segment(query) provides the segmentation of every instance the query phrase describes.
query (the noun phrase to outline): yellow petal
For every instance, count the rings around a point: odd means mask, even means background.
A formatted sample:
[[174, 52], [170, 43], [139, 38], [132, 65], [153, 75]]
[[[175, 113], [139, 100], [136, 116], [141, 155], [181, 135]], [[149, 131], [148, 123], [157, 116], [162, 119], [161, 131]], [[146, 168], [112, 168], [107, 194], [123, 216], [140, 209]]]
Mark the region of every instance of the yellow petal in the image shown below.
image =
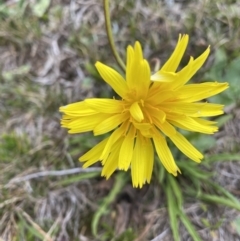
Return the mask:
[[206, 117], [215, 116], [223, 114], [223, 108], [224, 106], [222, 105], [210, 103], [195, 103], [177, 102], [165, 102], [161, 104], [160, 103], [159, 108], [161, 108], [165, 111], [170, 113], [174, 113], [184, 114], [193, 117]]
[[176, 81], [177, 77], [178, 79], [178, 74], [177, 74], [173, 72], [168, 72], [161, 70], [156, 73], [152, 75], [151, 75], [150, 79], [153, 81], [162, 82], [171, 82]]
[[156, 130], [153, 139], [156, 151], [161, 162], [168, 172], [176, 176], [177, 174], [178, 167], [176, 165], [171, 152], [164, 137]]
[[119, 169], [127, 171], [130, 165], [132, 158], [134, 145], [135, 133], [136, 131], [134, 127], [132, 125], [129, 131], [125, 137], [122, 143], [122, 145], [120, 149], [118, 164]]
[[166, 136], [170, 137], [175, 135], [176, 133], [176, 129], [167, 121], [166, 121], [163, 123], [161, 123], [158, 119], [154, 118], [153, 121], [154, 119], [154, 123]]
[[138, 90], [139, 94], [138, 98], [140, 98], [145, 99], [148, 93], [148, 91], [150, 84], [150, 75], [151, 73], [149, 63], [144, 59], [142, 63], [141, 64], [141, 73], [138, 73], [138, 78], [142, 77], [139, 80], [138, 86], [139, 92]]
[[181, 87], [190, 80], [191, 76], [192, 69], [194, 64], [194, 58], [192, 57], [190, 57], [188, 64], [182, 69], [178, 72], [178, 80], [173, 82], [168, 85], [168, 88], [171, 90], [175, 90]]
[[[197, 84], [193, 84], [185, 85], [181, 88], [180, 88], [176, 94], [178, 99], [183, 100], [189, 102], [194, 102], [202, 100], [218, 94], [219, 93], [225, 90], [229, 87], [229, 84], [227, 83], [210, 82], [206, 82], [206, 83]], [[193, 94], [194, 92], [194, 96]]]
[[102, 99], [97, 98], [93, 98], [91, 99], [87, 99], [84, 101], [88, 107], [92, 109], [97, 112], [104, 113], [120, 113], [124, 110], [123, 101], [112, 99], [106, 99], [100, 98]]
[[196, 117], [192, 117], [192, 119], [198, 122], [203, 125], [215, 125], [218, 123], [216, 121], [212, 121], [204, 119], [203, 119]]
[[64, 106], [60, 107], [59, 110], [59, 111], [67, 114], [71, 116], [83, 116], [92, 115], [98, 113], [96, 110], [91, 109], [86, 105], [84, 101], [79, 102], [74, 103]]
[[126, 78], [127, 84], [130, 90], [135, 92], [135, 98], [138, 99], [143, 99], [147, 96], [148, 90], [150, 83], [150, 68], [148, 62], [144, 59], [143, 58], [142, 50], [141, 46], [139, 42], [136, 42], [133, 50], [132, 47], [128, 47], [127, 52], [127, 59]]
[[154, 88], [150, 88], [149, 94], [147, 100], [149, 103], [155, 106], [169, 99], [175, 98], [174, 92], [168, 90], [162, 91], [161, 88], [156, 88], [152, 87]]
[[165, 112], [164, 112], [161, 110], [157, 108], [148, 108], [148, 112], [151, 117], [155, 117], [159, 122], [160, 120], [160, 123], [164, 123], [166, 119], [166, 115]]
[[105, 146], [109, 138], [110, 137], [106, 138], [95, 146], [90, 150], [79, 158], [79, 161], [82, 162], [87, 161], [92, 159], [96, 160], [96, 161], [100, 159], [101, 153], [102, 153]]
[[100, 160], [97, 158], [93, 158], [91, 159], [90, 159], [84, 163], [85, 164], [81, 167], [86, 168], [94, 164]]
[[102, 78], [106, 81], [105, 82], [109, 84], [117, 94], [123, 98], [125, 97], [127, 92], [128, 92], [128, 88], [126, 82], [122, 76], [117, 72], [113, 69], [99, 62], [98, 61], [95, 65]]
[[189, 38], [188, 35], [182, 35], [184, 36], [179, 35], [178, 43], [177, 44], [171, 56], [166, 63], [165, 63], [161, 69], [161, 71], [171, 72], [175, 72], [178, 67], [179, 64], [182, 58], [187, 46]]
[[137, 129], [141, 131], [141, 130], [146, 131], [144, 130], [148, 130], [152, 128], [152, 124], [148, 123], [140, 123], [133, 121], [132, 123], [135, 127]]
[[128, 113], [123, 113], [119, 114], [116, 114], [111, 116], [104, 120], [93, 129], [95, 137], [97, 135], [100, 135], [108, 132], [114, 129], [122, 123], [128, 118]]
[[63, 115], [61, 121], [62, 122], [60, 122], [62, 127], [68, 128], [68, 124], [72, 121], [76, 119], [77, 118], [72, 118], [72, 117], [67, 115]]
[[79, 133], [91, 131], [100, 123], [110, 116], [107, 114], [96, 114], [94, 115], [88, 116], [84, 116], [79, 118], [75, 118], [68, 122], [67, 124], [63, 122], [63, 126], [69, 129], [68, 133], [72, 133], [71, 134], [75, 133]]
[[[196, 121], [202, 125], [208, 125], [206, 126], [216, 125], [217, 123], [216, 121], [212, 121], [204, 119], [202, 119], [198, 117], [191, 117], [192, 119]], [[168, 113], [167, 117], [168, 121], [170, 121], [175, 120], [175, 121], [180, 118], [180, 119], [185, 116], [187, 115], [182, 114], [172, 113]]]
[[183, 116], [179, 116], [173, 120], [169, 120], [171, 124], [175, 125], [175, 126], [180, 128], [183, 129], [190, 131], [198, 132], [208, 134], [214, 134], [217, 130], [218, 132], [218, 128], [217, 126], [205, 125], [200, 122], [197, 118], [187, 117], [189, 116], [181, 115]]
[[135, 102], [131, 105], [130, 110], [131, 115], [136, 121], [141, 122], [144, 118], [144, 116], [142, 111], [138, 103], [139, 102]]
[[119, 140], [116, 144], [114, 148], [112, 150], [110, 154], [104, 163], [104, 167], [103, 167], [101, 176], [105, 176], [107, 180], [117, 168], [118, 166], [118, 162], [117, 162], [119, 154], [120, 148], [122, 141], [123, 140]]
[[133, 120], [132, 123], [137, 130], [140, 131], [141, 134], [145, 137], [151, 138], [152, 134], [151, 130], [153, 126], [153, 124], [149, 123], [139, 123]]
[[187, 140], [183, 135], [178, 132], [177, 131], [176, 135], [170, 137], [171, 141], [175, 144], [180, 151], [194, 161], [199, 163], [203, 157], [203, 155]]
[[205, 62], [209, 55], [210, 51], [210, 45], [199, 57], [194, 60], [193, 67], [190, 74], [190, 78], [200, 69]]
[[141, 134], [138, 134], [136, 138], [135, 148], [134, 148], [132, 161], [131, 166], [131, 171], [133, 187], [138, 187], [142, 188], [143, 185], [146, 181], [146, 171], [147, 161], [148, 161], [145, 157], [145, 149], [143, 137], [142, 138]]
[[193, 60], [191, 56], [189, 63], [185, 68], [178, 72], [179, 76], [179, 80], [176, 82], [174, 82], [175, 86], [175, 89], [180, 87], [187, 83], [192, 77], [202, 66], [206, 60], [210, 52], [210, 47], [208, 47], [197, 59]]
[[143, 55], [141, 45], [138, 41], [136, 41], [134, 46], [135, 58], [138, 60], [143, 60]]
[[114, 143], [119, 140], [120, 137], [125, 133], [126, 127], [128, 124], [129, 123], [124, 123], [112, 133], [107, 142], [105, 146], [101, 155], [100, 160], [103, 160], [103, 165], [104, 163], [104, 159], [105, 161], [108, 156]]
[[152, 176], [153, 165], [154, 161], [154, 152], [152, 143], [150, 139], [149, 138], [145, 138], [145, 145], [144, 147], [145, 151], [145, 155], [144, 159], [148, 161], [146, 162], [145, 160], [146, 165], [145, 170], [146, 179], [149, 184]]
[[127, 48], [127, 56], [126, 71], [126, 79], [127, 83], [128, 81], [131, 77], [132, 72], [131, 69], [132, 63], [134, 59], [134, 52], [133, 47], [129, 45]]

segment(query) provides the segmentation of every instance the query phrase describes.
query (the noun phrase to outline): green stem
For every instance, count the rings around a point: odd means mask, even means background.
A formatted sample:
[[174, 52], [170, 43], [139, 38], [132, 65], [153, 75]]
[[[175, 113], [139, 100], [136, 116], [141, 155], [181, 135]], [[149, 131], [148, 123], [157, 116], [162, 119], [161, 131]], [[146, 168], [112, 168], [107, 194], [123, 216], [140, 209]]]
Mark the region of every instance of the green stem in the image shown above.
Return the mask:
[[198, 199], [200, 199], [206, 202], [210, 202], [214, 204], [219, 204], [227, 206], [239, 211], [240, 211], [240, 205], [234, 202], [231, 201], [233, 200], [225, 199], [224, 197], [220, 197], [213, 195], [202, 194], [198, 196]]
[[121, 172], [116, 175], [116, 180], [109, 194], [103, 199], [101, 204], [100, 204], [99, 208], [95, 213], [93, 217], [92, 226], [92, 231], [95, 237], [97, 237], [97, 231], [100, 218], [110, 210], [109, 207], [111, 204], [116, 198], [116, 197], [123, 188], [127, 180], [124, 176], [124, 173]]
[[234, 195], [233, 195], [224, 188], [217, 184], [207, 180], [206, 182], [210, 185], [216, 190], [222, 193], [226, 197], [233, 202], [240, 206], [240, 203]]
[[[167, 174], [167, 178], [169, 187], [171, 187], [172, 191], [173, 191], [174, 195], [176, 198], [176, 202], [178, 206], [178, 209], [181, 210], [182, 210], [183, 202], [183, 198], [181, 189], [177, 182], [175, 176], [174, 178], [171, 174]], [[173, 197], [172, 197], [170, 198], [175, 198]]]
[[170, 184], [168, 182], [168, 185], [164, 188], [167, 199], [167, 205], [168, 213], [169, 217], [170, 225], [172, 232], [174, 241], [180, 241], [180, 238], [178, 226], [178, 214], [179, 212], [177, 203], [175, 202], [174, 195], [171, 188]]
[[124, 72], [125, 72], [126, 67], [124, 63], [118, 53], [116, 49], [116, 47], [114, 43], [112, 31], [111, 26], [110, 14], [109, 9], [109, 5], [108, 0], [103, 0], [104, 8], [104, 12], [106, 28], [108, 39], [114, 56], [117, 62]]
[[194, 241], [202, 241], [202, 240], [197, 232], [191, 222], [188, 218], [185, 213], [181, 212], [179, 213], [179, 217], [182, 222], [188, 231], [189, 233], [192, 237]]

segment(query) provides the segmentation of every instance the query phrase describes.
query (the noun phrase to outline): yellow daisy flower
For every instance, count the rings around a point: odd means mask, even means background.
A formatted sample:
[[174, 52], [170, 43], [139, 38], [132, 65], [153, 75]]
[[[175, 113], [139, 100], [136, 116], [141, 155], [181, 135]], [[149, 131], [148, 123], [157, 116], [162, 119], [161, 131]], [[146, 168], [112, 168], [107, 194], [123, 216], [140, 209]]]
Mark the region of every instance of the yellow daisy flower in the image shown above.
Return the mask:
[[147, 60], [143, 58], [141, 44], [137, 41], [133, 47], [128, 45], [127, 52], [126, 74], [125, 78], [113, 69], [99, 62], [96, 63], [96, 67], [101, 76], [114, 90], [121, 97], [117, 99], [104, 99], [93, 98], [60, 107], [60, 111], [64, 113], [61, 122], [62, 126], [69, 129], [70, 134], [92, 131], [95, 136], [111, 132], [110, 136], [103, 140], [80, 158], [80, 162], [85, 162], [83, 167], [87, 167], [101, 160], [103, 166], [102, 175], [109, 178], [116, 169], [127, 171], [131, 166], [132, 183], [134, 187], [142, 187], [145, 182], [149, 183], [151, 179], [154, 159], [154, 147], [162, 164], [168, 172], [176, 176], [180, 171], [175, 162], [166, 140], [166, 136], [173, 142], [180, 151], [195, 162], [200, 162], [203, 156], [176, 128], [179, 128], [190, 131], [212, 134], [218, 130], [215, 122], [200, 118], [223, 114], [223, 105], [198, 101], [217, 94], [228, 88], [228, 83], [209, 82], [198, 84], [186, 84], [196, 72], [204, 63], [210, 52], [209, 46], [196, 60], [192, 56], [187, 65], [179, 71], [177, 70], [188, 43], [188, 35], [180, 36], [175, 49], [171, 56], [159, 71], [152, 75]]

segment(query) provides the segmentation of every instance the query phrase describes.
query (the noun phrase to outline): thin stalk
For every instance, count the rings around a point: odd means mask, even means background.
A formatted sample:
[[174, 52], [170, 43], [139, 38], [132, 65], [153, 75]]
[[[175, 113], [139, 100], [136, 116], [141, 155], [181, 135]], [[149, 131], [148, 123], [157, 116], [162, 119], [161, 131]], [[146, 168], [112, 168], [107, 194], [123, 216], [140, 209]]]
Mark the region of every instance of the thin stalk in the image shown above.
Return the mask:
[[192, 237], [194, 241], [202, 241], [202, 240], [199, 235], [196, 231], [190, 220], [188, 218], [184, 212], [179, 212], [179, 217], [182, 222], [188, 231], [189, 233]]
[[169, 217], [170, 225], [172, 232], [174, 241], [180, 241], [180, 238], [178, 226], [178, 215], [179, 211], [178, 206], [173, 197], [174, 194], [173, 193], [170, 185], [167, 185], [166, 189], [165, 187], [165, 193], [167, 197], [167, 205], [168, 213]]
[[214, 204], [219, 204], [227, 206], [239, 211], [240, 211], [240, 205], [232, 201], [233, 200], [226, 199], [223, 197], [219, 197], [215, 195], [202, 194], [198, 196], [198, 199], [200, 199], [206, 202], [210, 202]]
[[95, 237], [97, 237], [97, 231], [100, 219], [100, 218], [110, 210], [109, 207], [111, 204], [116, 198], [116, 197], [122, 190], [127, 181], [127, 180], [124, 175], [125, 174], [121, 172], [117, 174], [115, 183], [114, 183], [113, 187], [108, 195], [102, 201], [102, 202], [99, 206], [99, 208], [95, 213], [93, 217], [92, 226], [92, 231]]
[[114, 56], [117, 62], [124, 72], [125, 72], [126, 67], [124, 63], [118, 53], [116, 49], [116, 47], [114, 43], [112, 31], [111, 26], [110, 14], [109, 7], [109, 0], [103, 0], [104, 10], [105, 22], [107, 34], [110, 45]]
[[240, 203], [234, 195], [233, 195], [224, 188], [219, 185], [215, 183], [213, 183], [207, 180], [206, 182], [210, 185], [216, 190], [222, 193], [226, 197], [230, 200], [238, 205], [240, 204]]

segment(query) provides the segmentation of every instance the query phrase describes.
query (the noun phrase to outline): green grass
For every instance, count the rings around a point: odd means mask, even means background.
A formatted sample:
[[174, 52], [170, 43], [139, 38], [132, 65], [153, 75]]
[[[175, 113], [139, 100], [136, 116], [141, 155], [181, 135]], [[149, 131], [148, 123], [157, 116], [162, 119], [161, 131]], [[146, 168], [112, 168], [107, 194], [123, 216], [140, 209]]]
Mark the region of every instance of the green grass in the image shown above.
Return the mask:
[[[120, 54], [125, 60], [125, 50], [127, 45], [139, 40], [144, 47], [145, 54], [150, 62], [154, 58], [159, 58], [162, 65], [173, 49], [180, 33], [190, 34], [190, 42], [181, 66], [186, 64], [190, 55], [196, 57], [210, 44], [211, 54], [207, 62], [194, 78], [194, 82], [215, 81], [230, 82], [230, 89], [212, 100], [226, 105], [226, 115], [217, 118], [221, 126], [218, 134], [210, 137], [196, 134], [187, 134], [189, 140], [207, 155], [202, 165], [198, 166], [186, 159], [173, 147], [172, 151], [184, 173], [176, 179], [168, 176], [156, 162], [151, 183], [140, 190], [131, 188], [130, 173], [115, 173], [107, 182], [95, 167], [84, 173], [81, 167], [78, 157], [102, 139], [89, 133], [81, 135], [68, 135], [66, 131], [60, 127], [60, 114], [58, 110], [60, 106], [90, 97], [113, 97], [113, 92], [100, 78], [94, 67], [95, 61], [101, 61], [119, 70], [109, 47], [104, 27], [102, 2], [79, 1], [71, 5], [68, 1], [44, 0], [39, 1], [22, 0], [18, 1], [0, 1], [0, 168], [0, 238], [5, 241], [52, 240], [101, 240], [128, 241], [152, 240], [161, 235], [168, 240], [178, 239], [185, 240], [190, 236], [195, 240], [213, 240], [213, 235], [223, 235], [224, 240], [234, 240], [239, 234], [239, 219], [232, 207], [239, 208], [237, 178], [240, 174], [239, 153], [239, 70], [240, 30], [239, 7], [237, 1], [221, 0], [176, 1], [171, 7], [164, 1], [119, 1], [111, 1], [111, 15], [114, 37]], [[66, 170], [66, 174], [52, 173], [52, 171]]]

